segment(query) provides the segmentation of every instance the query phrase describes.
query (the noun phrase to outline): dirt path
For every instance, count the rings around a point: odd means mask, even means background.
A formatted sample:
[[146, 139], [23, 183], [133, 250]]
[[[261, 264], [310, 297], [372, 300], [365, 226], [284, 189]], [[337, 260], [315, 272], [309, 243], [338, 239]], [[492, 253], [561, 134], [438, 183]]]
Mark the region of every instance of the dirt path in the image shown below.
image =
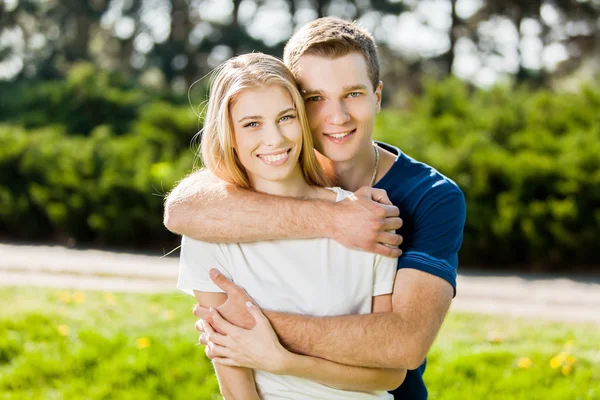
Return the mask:
[[[20, 245], [0, 243], [0, 286], [37, 286], [91, 290], [141, 292], [174, 291], [178, 270], [178, 259], [174, 257], [90, 250], [75, 250], [57, 246]], [[557, 277], [538, 275], [496, 275], [473, 272], [467, 272], [458, 276], [458, 294], [453, 302], [452, 309], [487, 314], [496, 314], [550, 320], [600, 323], [600, 277]]]

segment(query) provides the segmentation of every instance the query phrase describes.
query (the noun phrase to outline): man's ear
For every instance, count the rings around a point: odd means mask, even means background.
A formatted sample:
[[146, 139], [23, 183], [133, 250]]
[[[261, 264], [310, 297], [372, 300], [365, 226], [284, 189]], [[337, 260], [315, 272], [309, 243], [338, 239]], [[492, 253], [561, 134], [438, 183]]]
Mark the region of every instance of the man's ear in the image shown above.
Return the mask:
[[375, 94], [377, 103], [376, 104], [376, 112], [379, 113], [381, 109], [382, 94], [383, 82], [381, 81], [380, 80], [374, 92]]

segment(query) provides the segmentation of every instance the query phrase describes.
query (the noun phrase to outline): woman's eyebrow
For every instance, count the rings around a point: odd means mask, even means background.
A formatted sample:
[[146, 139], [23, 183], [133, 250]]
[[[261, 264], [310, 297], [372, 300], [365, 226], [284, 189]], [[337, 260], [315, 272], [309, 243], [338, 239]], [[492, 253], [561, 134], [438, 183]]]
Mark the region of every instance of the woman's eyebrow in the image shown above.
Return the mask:
[[246, 116], [242, 118], [239, 120], [237, 121], [240, 122], [241, 122], [248, 119], [256, 120], [257, 119], [264, 119], [262, 118], [264, 117], [256, 115], [258, 116]]
[[[255, 115], [253, 116], [245, 116], [242, 118], [238, 120], [238, 123], [242, 122], [245, 120], [261, 120], [264, 118], [263, 117], [259, 115]], [[290, 112], [295, 112], [295, 108], [291, 107], [279, 112], [278, 116], [280, 116], [283, 114]]]
[[295, 112], [295, 108], [289, 107], [291, 108], [288, 108], [282, 111], [277, 115], [280, 116], [289, 112]]

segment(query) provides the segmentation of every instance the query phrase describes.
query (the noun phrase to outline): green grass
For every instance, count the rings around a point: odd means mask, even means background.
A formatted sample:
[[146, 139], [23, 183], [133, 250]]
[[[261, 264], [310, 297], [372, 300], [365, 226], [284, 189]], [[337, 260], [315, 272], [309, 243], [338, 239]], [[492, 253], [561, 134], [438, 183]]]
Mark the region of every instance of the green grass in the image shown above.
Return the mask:
[[[111, 294], [30, 288], [1, 288], [0, 294], [0, 399], [219, 399], [216, 380], [200, 346], [196, 346], [197, 334], [191, 312], [192, 298], [178, 293], [149, 295], [129, 294]], [[431, 352], [425, 376], [432, 399], [600, 399], [600, 337], [597, 326], [547, 323], [458, 313], [449, 316]], [[553, 357], [565, 351], [573, 358], [563, 361], [563, 366], [576, 359], [570, 371], [549, 366]]]
[[432, 399], [456, 400], [475, 399], [513, 400], [518, 399], [535, 400], [600, 399], [600, 325], [563, 323], [550, 323], [537, 320], [527, 320], [496, 316], [492, 317], [465, 313], [452, 313], [447, 319], [429, 356], [425, 379]]

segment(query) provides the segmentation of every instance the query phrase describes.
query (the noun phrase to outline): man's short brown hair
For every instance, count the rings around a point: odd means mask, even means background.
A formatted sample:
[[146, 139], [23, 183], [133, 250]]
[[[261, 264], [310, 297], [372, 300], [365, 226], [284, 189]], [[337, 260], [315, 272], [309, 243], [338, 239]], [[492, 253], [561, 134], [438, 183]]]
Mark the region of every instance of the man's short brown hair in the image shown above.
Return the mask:
[[377, 49], [373, 36], [365, 29], [360, 27], [355, 23], [334, 17], [324, 17], [307, 24], [294, 34], [287, 43], [284, 50], [284, 62], [297, 77], [297, 64], [302, 55], [312, 55], [335, 58], [344, 56], [352, 52], [359, 52], [364, 57], [373, 89], [377, 88], [379, 83], [380, 65]]

